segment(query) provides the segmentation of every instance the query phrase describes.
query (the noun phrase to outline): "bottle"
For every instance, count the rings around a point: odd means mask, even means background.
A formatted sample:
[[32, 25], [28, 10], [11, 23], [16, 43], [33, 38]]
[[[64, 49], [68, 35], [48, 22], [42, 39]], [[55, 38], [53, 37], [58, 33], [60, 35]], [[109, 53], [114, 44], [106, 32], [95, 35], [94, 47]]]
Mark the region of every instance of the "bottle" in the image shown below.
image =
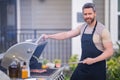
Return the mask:
[[17, 66], [18, 64], [18, 78], [21, 78], [21, 62], [18, 62]]
[[26, 66], [27, 68], [28, 73], [28, 77], [30, 77], [30, 70], [29, 61], [28, 61]]
[[19, 76], [20, 71], [19, 73], [20, 69], [18, 62], [15, 60], [13, 60], [11, 64], [10, 64], [8, 68], [9, 72], [9, 77], [12, 78], [18, 78]]
[[23, 62], [22, 71], [21, 70], [22, 75], [21, 76], [23, 79], [28, 78], [28, 73], [27, 66], [26, 62]]

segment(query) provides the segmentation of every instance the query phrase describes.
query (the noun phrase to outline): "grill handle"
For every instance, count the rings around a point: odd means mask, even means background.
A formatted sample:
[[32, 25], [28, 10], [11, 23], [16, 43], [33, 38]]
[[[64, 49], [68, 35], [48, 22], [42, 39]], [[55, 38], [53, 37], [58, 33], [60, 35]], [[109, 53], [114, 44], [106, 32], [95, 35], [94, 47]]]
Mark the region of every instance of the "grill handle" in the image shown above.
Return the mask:
[[44, 35], [42, 34], [36, 41], [36, 42], [34, 43], [39, 44], [43, 42], [47, 40], [44, 39]]

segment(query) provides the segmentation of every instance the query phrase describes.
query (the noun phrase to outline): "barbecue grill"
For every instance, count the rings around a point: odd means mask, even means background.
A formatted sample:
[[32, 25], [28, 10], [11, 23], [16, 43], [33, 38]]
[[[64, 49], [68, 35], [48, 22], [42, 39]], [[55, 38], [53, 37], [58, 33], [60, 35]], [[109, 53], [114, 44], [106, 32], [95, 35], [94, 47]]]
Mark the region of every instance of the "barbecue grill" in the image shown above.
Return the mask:
[[[4, 54], [1, 64], [1, 66], [5, 68], [6, 69], [8, 69], [8, 67], [13, 60], [15, 58], [19, 60], [20, 61], [27, 61], [25, 62], [29, 63], [30, 70], [42, 70], [41, 67], [42, 63], [38, 61], [39, 57], [41, 56], [42, 52], [44, 49], [47, 43], [47, 41], [43, 39], [43, 36], [41, 36], [35, 41], [27, 41], [19, 43], [16, 44], [9, 48]], [[63, 69], [63, 67], [59, 68], [54, 68], [50, 69], [50, 68], [45, 70], [45, 71], [41, 73], [37, 72], [31, 72], [30, 74], [30, 78], [36, 78], [36, 80], [38, 79], [43, 80], [64, 80]]]
[[60, 69], [56, 68], [52, 69], [47, 69], [47, 71], [42, 73], [35, 73], [31, 72], [31, 77], [34, 78], [38, 79], [39, 80], [39, 79], [42, 80], [42, 79], [45, 80], [64, 80], [63, 69], [63, 67], [59, 68]]

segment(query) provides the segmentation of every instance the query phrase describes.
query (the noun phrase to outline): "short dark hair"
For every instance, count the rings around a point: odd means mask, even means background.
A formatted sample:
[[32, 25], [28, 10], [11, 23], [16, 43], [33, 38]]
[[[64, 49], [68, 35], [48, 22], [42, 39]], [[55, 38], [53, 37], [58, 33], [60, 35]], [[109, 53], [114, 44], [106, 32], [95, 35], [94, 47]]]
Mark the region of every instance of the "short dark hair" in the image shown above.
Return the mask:
[[88, 3], [84, 4], [84, 6], [82, 7], [82, 11], [86, 8], [92, 8], [95, 13], [96, 11], [95, 4], [93, 3]]

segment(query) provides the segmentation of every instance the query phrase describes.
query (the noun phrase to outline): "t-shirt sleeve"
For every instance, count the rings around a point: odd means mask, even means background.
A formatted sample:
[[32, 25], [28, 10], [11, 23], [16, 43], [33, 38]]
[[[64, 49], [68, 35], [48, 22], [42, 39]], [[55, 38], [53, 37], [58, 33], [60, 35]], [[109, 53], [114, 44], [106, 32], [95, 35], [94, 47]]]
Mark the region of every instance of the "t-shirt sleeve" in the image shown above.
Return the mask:
[[102, 34], [102, 41], [103, 43], [110, 42], [111, 42], [111, 38], [110, 33], [108, 30], [109, 29], [104, 28], [106, 29], [103, 29]]

